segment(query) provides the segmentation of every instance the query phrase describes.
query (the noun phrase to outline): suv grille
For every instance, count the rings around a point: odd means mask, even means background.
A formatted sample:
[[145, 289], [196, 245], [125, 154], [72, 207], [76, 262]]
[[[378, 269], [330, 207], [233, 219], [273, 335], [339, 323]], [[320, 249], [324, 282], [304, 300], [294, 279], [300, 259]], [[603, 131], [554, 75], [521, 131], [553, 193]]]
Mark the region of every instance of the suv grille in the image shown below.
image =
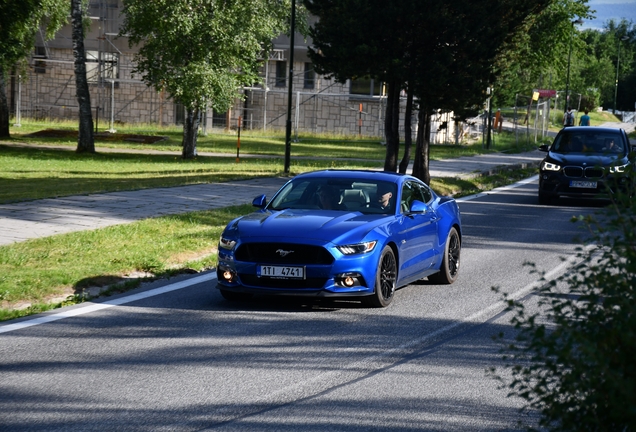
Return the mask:
[[317, 246], [287, 243], [245, 243], [240, 246], [235, 253], [236, 261], [255, 262], [266, 264], [283, 264], [296, 265], [300, 264], [311, 265], [331, 265], [334, 260], [333, 256], [323, 247]]
[[565, 176], [575, 178], [579, 178], [583, 177], [588, 178], [599, 178], [603, 177], [604, 171], [602, 168], [594, 167], [586, 167], [586, 168], [574, 166], [567, 166], [563, 169]]

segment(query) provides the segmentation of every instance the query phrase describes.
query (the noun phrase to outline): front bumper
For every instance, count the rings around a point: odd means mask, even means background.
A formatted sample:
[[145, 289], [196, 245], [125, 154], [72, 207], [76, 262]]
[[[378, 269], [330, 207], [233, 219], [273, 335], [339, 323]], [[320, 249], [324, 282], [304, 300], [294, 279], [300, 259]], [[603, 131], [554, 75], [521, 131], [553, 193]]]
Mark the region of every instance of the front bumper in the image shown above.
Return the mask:
[[372, 253], [352, 256], [339, 256], [330, 264], [312, 264], [294, 263], [293, 266], [302, 266], [305, 271], [305, 277], [301, 279], [289, 279], [261, 277], [257, 275], [257, 265], [269, 264], [265, 262], [254, 262], [238, 261], [231, 251], [219, 250], [219, 261], [217, 267], [217, 289], [240, 293], [316, 297], [358, 297], [374, 294], [375, 277], [379, 256], [375, 249]]
[[[562, 173], [558, 173], [547, 171], [541, 171], [539, 179], [539, 192], [542, 196], [555, 198], [562, 196], [588, 198], [606, 198], [611, 194], [622, 193], [632, 195], [633, 187], [632, 181], [629, 175], [607, 175], [601, 178], [575, 178], [566, 176]], [[596, 183], [596, 188], [572, 187], [573, 181], [588, 181]]]

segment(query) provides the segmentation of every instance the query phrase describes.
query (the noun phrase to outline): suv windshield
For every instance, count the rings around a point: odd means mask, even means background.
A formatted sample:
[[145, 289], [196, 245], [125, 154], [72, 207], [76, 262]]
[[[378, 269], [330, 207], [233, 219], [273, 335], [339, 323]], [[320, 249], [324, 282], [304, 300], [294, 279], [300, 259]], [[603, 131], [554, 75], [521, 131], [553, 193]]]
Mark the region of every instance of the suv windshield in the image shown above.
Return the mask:
[[608, 131], [600, 132], [596, 131], [592, 128], [589, 130], [576, 130], [578, 131], [567, 130], [559, 134], [555, 140], [551, 148], [552, 152], [563, 154], [617, 155], [623, 155], [627, 150], [624, 146], [622, 138], [619, 132]]

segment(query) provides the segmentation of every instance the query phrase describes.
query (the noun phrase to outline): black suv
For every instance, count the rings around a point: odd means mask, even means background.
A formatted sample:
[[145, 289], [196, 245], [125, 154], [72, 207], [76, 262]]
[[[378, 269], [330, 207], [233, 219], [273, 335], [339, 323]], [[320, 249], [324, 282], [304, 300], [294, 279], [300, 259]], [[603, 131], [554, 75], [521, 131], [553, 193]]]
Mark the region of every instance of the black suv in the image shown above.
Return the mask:
[[539, 191], [538, 195], [540, 204], [549, 204], [553, 198], [561, 196], [596, 198], [607, 196], [618, 191], [632, 195], [634, 187], [633, 161], [630, 156], [631, 150], [629, 140], [624, 130], [614, 128], [592, 127], [567, 127], [560, 131], [550, 146], [544, 144], [538, 148], [548, 153], [540, 164]]

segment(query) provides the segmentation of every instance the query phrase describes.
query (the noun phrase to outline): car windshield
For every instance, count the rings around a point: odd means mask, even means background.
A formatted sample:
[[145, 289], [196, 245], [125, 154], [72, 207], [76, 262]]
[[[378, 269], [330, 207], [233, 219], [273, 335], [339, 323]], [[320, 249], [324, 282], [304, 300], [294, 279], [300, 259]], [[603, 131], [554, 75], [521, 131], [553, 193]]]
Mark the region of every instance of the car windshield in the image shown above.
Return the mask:
[[386, 214], [395, 212], [396, 184], [388, 182], [364, 179], [340, 178], [304, 178], [300, 177], [286, 184], [267, 207], [271, 210], [295, 209], [349, 211], [358, 211], [365, 214]]
[[552, 152], [563, 154], [609, 155], [624, 154], [626, 150], [623, 143], [621, 136], [618, 132], [608, 131], [600, 132], [594, 131], [592, 127], [591, 130], [566, 132], [559, 135], [555, 140], [551, 148]]

